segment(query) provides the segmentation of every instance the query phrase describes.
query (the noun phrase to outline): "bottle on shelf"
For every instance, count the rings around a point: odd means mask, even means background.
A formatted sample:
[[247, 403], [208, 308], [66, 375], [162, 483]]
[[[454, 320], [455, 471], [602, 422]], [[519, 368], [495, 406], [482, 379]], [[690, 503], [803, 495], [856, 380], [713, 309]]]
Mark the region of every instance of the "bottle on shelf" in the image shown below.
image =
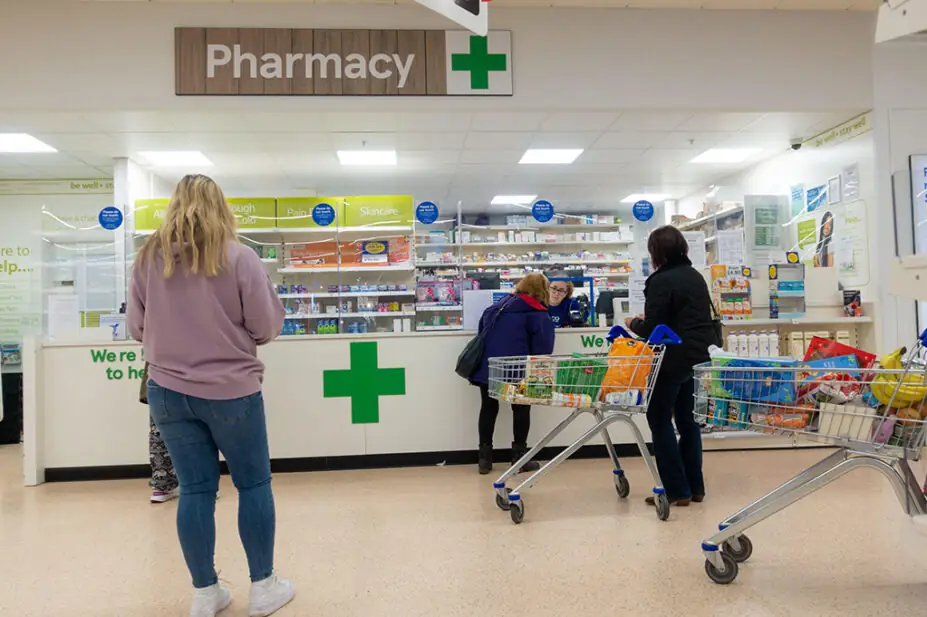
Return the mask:
[[726, 349], [729, 353], [736, 354], [738, 353], [738, 340], [737, 335], [734, 331], [729, 331], [727, 338], [727, 342]]
[[779, 336], [777, 331], [772, 331], [769, 335], [769, 353], [770, 357], [777, 357], [780, 355], [779, 346]]
[[758, 336], [759, 348], [759, 357], [763, 358], [770, 357], [770, 338], [769, 334], [765, 331], [761, 331]]
[[755, 330], [750, 332], [748, 336], [748, 357], [755, 358], [760, 357], [759, 350], [759, 338], [757, 333]]
[[738, 334], [738, 356], [743, 357], [748, 357], [749, 353], [749, 345], [747, 332], [743, 331]]

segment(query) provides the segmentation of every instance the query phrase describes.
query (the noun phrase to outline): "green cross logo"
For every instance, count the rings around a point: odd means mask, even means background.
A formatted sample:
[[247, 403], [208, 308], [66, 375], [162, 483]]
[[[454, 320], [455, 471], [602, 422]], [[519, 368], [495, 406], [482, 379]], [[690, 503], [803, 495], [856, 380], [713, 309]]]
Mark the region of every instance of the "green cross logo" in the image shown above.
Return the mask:
[[351, 342], [350, 347], [350, 370], [323, 370], [323, 397], [328, 398], [351, 397], [352, 424], [379, 423], [379, 396], [405, 395], [405, 373], [403, 368], [378, 368], [378, 342], [373, 342]]
[[489, 90], [489, 72], [507, 71], [507, 59], [505, 54], [492, 54], [488, 53], [487, 37], [470, 36], [470, 54], [452, 54], [452, 71], [470, 71], [470, 86], [472, 90]]

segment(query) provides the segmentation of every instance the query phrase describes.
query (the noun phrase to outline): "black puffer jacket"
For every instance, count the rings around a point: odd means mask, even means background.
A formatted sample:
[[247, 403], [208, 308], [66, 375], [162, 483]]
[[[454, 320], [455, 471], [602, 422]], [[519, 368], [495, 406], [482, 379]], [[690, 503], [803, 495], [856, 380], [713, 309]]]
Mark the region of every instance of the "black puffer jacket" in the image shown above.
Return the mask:
[[708, 349], [710, 345], [719, 345], [712, 323], [712, 314], [710, 293], [705, 279], [691, 264], [690, 260], [685, 256], [671, 260], [647, 278], [645, 289], [645, 319], [633, 319], [630, 328], [636, 334], [646, 339], [657, 325], [664, 324], [671, 328], [683, 341], [681, 345], [671, 345], [667, 346], [660, 371], [661, 375], [678, 377], [692, 373], [692, 366], [710, 360]]

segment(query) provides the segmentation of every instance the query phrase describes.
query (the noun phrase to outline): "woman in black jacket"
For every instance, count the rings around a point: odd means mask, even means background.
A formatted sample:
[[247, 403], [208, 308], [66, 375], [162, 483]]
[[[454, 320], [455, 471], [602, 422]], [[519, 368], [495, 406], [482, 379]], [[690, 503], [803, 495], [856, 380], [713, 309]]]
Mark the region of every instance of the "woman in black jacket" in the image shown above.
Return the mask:
[[[682, 338], [682, 345], [668, 345], [650, 398], [647, 417], [652, 434], [654, 453], [661, 478], [670, 502], [678, 506], [687, 506], [691, 501], [700, 502], [704, 499], [705, 489], [702, 471], [702, 445], [700, 428], [694, 418], [694, 386], [693, 365], [710, 360], [708, 349], [710, 345], [719, 345], [713, 324], [710, 294], [705, 279], [692, 265], [687, 256], [688, 244], [681, 232], [673, 226], [665, 226], [652, 231], [648, 241], [648, 249], [655, 272], [647, 279], [645, 289], [645, 315], [627, 319], [626, 324], [635, 334], [647, 338], [657, 325], [665, 324]], [[680, 436], [678, 443], [673, 427], [673, 418]]]

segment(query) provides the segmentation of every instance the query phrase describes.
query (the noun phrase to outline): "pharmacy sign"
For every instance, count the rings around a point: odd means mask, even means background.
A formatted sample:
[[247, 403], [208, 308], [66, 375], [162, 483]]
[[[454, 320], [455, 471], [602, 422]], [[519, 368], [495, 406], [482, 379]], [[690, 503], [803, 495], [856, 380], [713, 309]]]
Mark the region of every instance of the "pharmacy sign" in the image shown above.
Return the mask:
[[378, 344], [375, 340], [369, 342], [350, 342], [350, 368], [345, 370], [324, 370], [323, 375], [323, 398], [351, 398], [351, 419], [353, 424], [379, 423], [379, 397], [384, 396], [400, 396], [406, 393], [405, 372], [403, 368], [380, 368], [378, 358]]
[[381, 96], [405, 95], [426, 96], [509, 96], [513, 95], [512, 40], [510, 31], [492, 31], [485, 37], [462, 31], [425, 30], [339, 30], [239, 28], [184, 28], [175, 28], [175, 94], [180, 95], [245, 96]]

